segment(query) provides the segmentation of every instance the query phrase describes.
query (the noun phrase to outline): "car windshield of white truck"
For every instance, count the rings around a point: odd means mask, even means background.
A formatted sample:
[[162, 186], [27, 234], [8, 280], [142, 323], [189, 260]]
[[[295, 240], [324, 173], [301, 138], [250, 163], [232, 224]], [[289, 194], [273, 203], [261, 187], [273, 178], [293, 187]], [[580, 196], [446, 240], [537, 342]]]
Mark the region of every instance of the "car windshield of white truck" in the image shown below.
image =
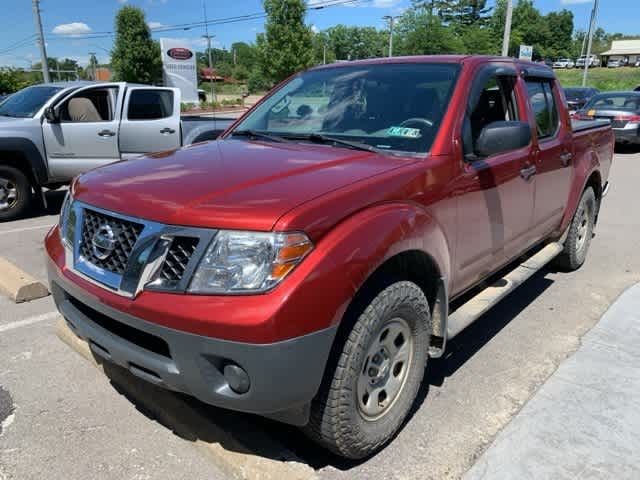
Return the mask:
[[308, 141], [317, 143], [320, 138], [328, 145], [345, 146], [346, 141], [380, 151], [395, 153], [425, 153], [430, 149], [448, 105], [459, 70], [459, 65], [449, 64], [390, 63], [346, 65], [312, 70], [299, 74], [273, 93], [231, 132], [238, 137], [248, 132], [301, 142]]
[[0, 105], [0, 116], [23, 118], [33, 117], [51, 97], [60, 91], [62, 87], [44, 86], [33, 86], [24, 89], [12, 95]]

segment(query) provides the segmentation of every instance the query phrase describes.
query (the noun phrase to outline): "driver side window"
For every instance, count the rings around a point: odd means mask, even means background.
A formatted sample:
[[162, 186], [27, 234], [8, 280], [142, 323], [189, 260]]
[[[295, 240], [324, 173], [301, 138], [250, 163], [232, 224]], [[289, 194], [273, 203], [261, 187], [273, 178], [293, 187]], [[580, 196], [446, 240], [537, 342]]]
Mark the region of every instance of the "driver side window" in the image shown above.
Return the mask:
[[71, 96], [63, 105], [60, 112], [60, 116], [61, 122], [68, 123], [82, 123], [109, 122], [113, 120], [115, 107], [115, 100], [117, 96], [117, 88], [112, 87], [85, 90]]
[[488, 125], [494, 122], [501, 121], [515, 121], [519, 120], [519, 113], [514, 88], [515, 90], [516, 81], [514, 77], [504, 76], [493, 76], [487, 80], [475, 104], [465, 120], [463, 136], [465, 155], [473, 155], [476, 150], [476, 143], [483, 129]]

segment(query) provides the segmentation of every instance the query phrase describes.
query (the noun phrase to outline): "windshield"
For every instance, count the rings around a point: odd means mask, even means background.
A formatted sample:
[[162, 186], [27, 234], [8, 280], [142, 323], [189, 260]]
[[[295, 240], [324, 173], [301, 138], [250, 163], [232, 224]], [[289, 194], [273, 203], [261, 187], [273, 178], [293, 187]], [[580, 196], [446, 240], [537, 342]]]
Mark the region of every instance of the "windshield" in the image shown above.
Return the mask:
[[33, 117], [51, 97], [62, 89], [61, 87], [45, 86], [32, 86], [19, 91], [12, 95], [0, 104], [0, 116], [16, 117], [23, 118]]
[[294, 140], [303, 141], [305, 136], [320, 135], [364, 144], [376, 149], [393, 152], [425, 153], [429, 150], [437, 132], [449, 101], [459, 69], [459, 65], [439, 64], [393, 64], [353, 65], [307, 71], [295, 77], [269, 97], [235, 128], [235, 132], [252, 131], [284, 138], [290, 137]]
[[626, 94], [622, 93], [620, 94], [602, 94], [594, 97], [585, 105], [584, 109], [615, 110], [640, 111], [640, 94]]

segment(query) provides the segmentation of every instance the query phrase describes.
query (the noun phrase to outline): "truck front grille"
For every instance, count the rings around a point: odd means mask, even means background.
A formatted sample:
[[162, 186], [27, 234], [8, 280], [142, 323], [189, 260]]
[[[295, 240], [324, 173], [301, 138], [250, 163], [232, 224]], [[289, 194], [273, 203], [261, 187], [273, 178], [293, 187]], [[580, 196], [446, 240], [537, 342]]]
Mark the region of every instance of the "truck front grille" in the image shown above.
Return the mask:
[[199, 243], [199, 239], [192, 237], [174, 237], [168, 251], [160, 273], [160, 277], [164, 285], [170, 285], [178, 283], [183, 277], [189, 261], [193, 255]]
[[[89, 209], [85, 209], [84, 214], [80, 246], [80, 254], [90, 263], [98, 267], [118, 275], [123, 275], [126, 269], [130, 255], [144, 227], [143, 225], [114, 217]], [[94, 247], [94, 240], [98, 231], [103, 227], [108, 227], [113, 234], [113, 248], [105, 258], [99, 258]]]

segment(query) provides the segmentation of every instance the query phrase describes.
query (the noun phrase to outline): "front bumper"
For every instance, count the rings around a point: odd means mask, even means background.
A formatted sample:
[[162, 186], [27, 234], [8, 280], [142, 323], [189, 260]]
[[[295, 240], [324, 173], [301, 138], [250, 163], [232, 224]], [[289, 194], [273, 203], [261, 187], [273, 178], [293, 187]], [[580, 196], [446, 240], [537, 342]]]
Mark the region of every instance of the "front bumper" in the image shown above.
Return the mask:
[[[124, 367], [139, 378], [165, 388], [189, 394], [208, 404], [230, 409], [258, 414], [296, 425], [304, 425], [308, 420], [308, 405], [319, 388], [336, 331], [334, 327], [283, 341], [266, 344], [256, 344], [217, 339], [177, 330], [144, 320], [108, 306], [76, 285], [63, 275], [55, 264], [49, 259], [48, 270], [52, 295], [58, 308], [74, 332], [88, 343], [95, 356]], [[248, 374], [250, 386], [247, 392], [240, 394], [233, 391], [224, 373], [224, 367], [229, 364], [239, 366]]]

